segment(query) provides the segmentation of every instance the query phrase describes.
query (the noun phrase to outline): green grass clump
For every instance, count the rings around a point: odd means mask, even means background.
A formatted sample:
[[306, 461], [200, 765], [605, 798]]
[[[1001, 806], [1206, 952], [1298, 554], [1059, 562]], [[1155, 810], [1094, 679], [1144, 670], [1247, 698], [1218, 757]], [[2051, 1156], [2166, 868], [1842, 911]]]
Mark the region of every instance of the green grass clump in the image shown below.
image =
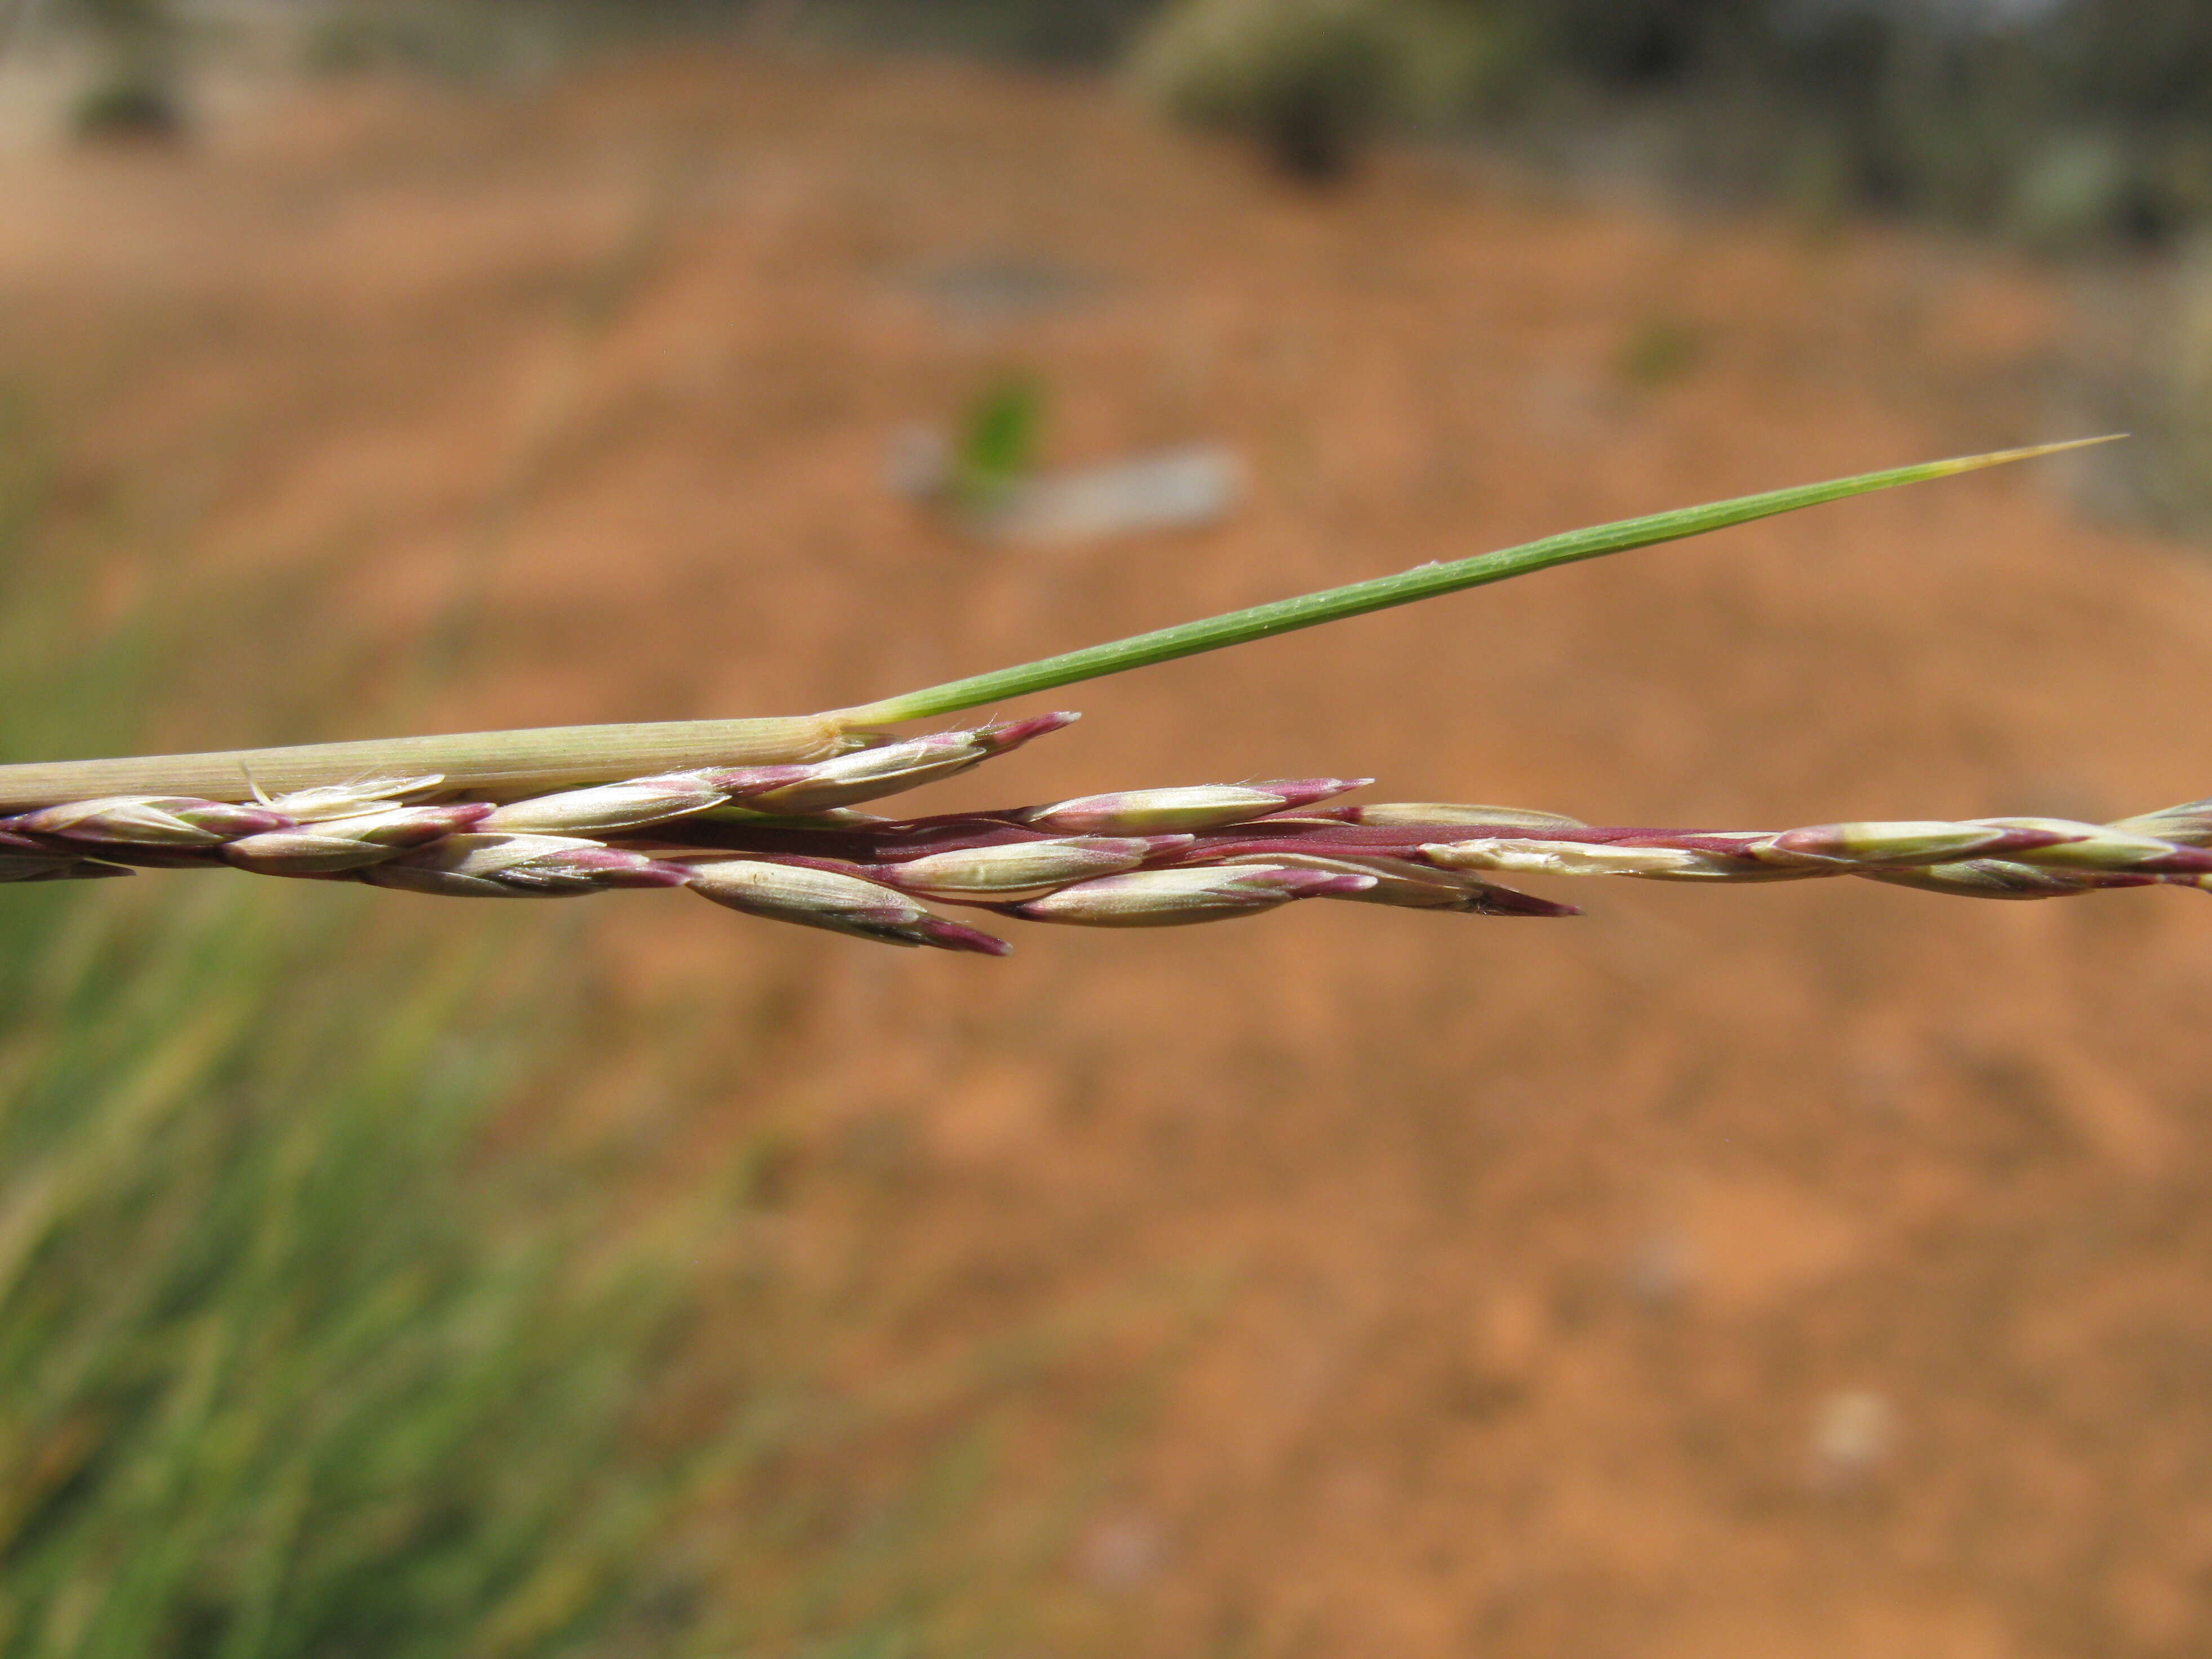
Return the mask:
[[313, 902], [290, 916], [210, 887], [155, 908], [91, 894], [14, 895], [0, 914], [0, 1653], [20, 1656], [526, 1654], [563, 1652], [639, 1590], [641, 1470], [623, 1452], [624, 1400], [649, 1354], [652, 1303], [619, 1298], [577, 1264], [573, 1218], [535, 1212], [516, 1172], [470, 1160], [487, 1115], [509, 1097], [520, 1055], [513, 1015], [467, 959], [422, 973], [350, 938], [351, 903]]
[[[558, 973], [499, 973], [495, 945], [442, 954], [361, 930], [362, 893], [299, 883], [273, 897], [186, 877], [10, 888], [0, 906], [0, 1654], [9, 1659], [268, 1659], [566, 1654], [639, 1646], [649, 1608], [669, 1592], [659, 1560], [690, 1447], [647, 1453], [631, 1431], [678, 1291], [645, 1293], [642, 1249], [588, 1243], [592, 1206], [550, 1188], [545, 1164], [479, 1156], [486, 1127], [544, 1066]], [[0, 753], [40, 753], [122, 742], [161, 642], [139, 611], [103, 617], [94, 550], [69, 542], [45, 506], [36, 427], [17, 411], [0, 449]]]

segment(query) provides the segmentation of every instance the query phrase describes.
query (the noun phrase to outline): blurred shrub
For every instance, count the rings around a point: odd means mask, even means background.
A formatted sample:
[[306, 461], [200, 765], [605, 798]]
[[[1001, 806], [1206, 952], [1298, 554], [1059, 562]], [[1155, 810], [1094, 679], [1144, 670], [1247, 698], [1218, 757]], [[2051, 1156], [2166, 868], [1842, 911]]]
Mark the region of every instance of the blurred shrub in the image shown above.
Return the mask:
[[[803, 5], [787, 8], [792, 27], [801, 31], [830, 34], [853, 44], [875, 47], [915, 47], [977, 52], [1048, 64], [1100, 64], [1112, 61], [1135, 21], [1158, 3], [1157, 0], [806, 0]], [[776, 0], [757, 0], [756, 10], [774, 9]]]
[[305, 33], [302, 53], [307, 69], [314, 73], [340, 75], [398, 71], [463, 82], [498, 76], [542, 60], [565, 32], [556, 20], [515, 8], [403, 3], [334, 6], [315, 18]]
[[458, 80], [507, 73], [594, 50], [673, 38], [793, 38], [863, 50], [947, 51], [1054, 64], [1100, 64], [1114, 58], [1133, 23], [1159, 0], [320, 0], [313, 13], [307, 55], [310, 66], [327, 70], [395, 70], [424, 71]]
[[1558, 87], [1581, 87], [1674, 118], [1674, 162], [1697, 179], [1801, 198], [1814, 178], [1844, 205], [1865, 204], [1976, 226], [2049, 248], [2114, 240], [2173, 241], [2212, 216], [2212, 8], [2197, 0], [1461, 0], [1468, 7], [1517, 15], [1528, 28], [1539, 77]]
[[[1378, 129], [1514, 114], [1559, 144], [1599, 143], [1611, 113], [1632, 106], [1644, 131], [1664, 134], [1662, 165], [1729, 189], [1909, 212], [1989, 228], [2040, 246], [2068, 248], [2114, 240], [2175, 244], [2212, 219], [2212, 7], [2199, 0], [321, 0], [299, 8], [319, 67], [406, 69], [471, 77], [537, 67], [595, 47], [674, 34], [793, 35], [872, 49], [952, 50], [1073, 64], [1133, 60], [1136, 83], [1178, 118], [1253, 135], [1285, 170], [1310, 179], [1337, 174]], [[87, 131], [167, 133], [178, 121], [179, 0], [60, 0], [55, 9], [99, 40], [100, 70], [78, 111]]]
[[1389, 9], [1370, 0], [1191, 0], [1168, 13], [1139, 47], [1133, 70], [1139, 88], [1172, 116], [1195, 126], [1246, 133], [1261, 143], [1276, 167], [1288, 176], [1317, 183], [1344, 173], [1356, 148], [1379, 127], [1398, 97], [1401, 61]]
[[1526, 28], [1537, 54], [1554, 71], [1589, 79], [1607, 88], [1626, 89], [1679, 82], [1701, 76], [1755, 36], [1765, 14], [1773, 9], [1763, 0], [1508, 0], [1504, 5], [1486, 4], [1484, 9], [1512, 15]]
[[1195, 126], [1243, 134], [1259, 143], [1279, 173], [1311, 184], [1341, 176], [1364, 143], [1386, 126], [1432, 121], [1474, 110], [1507, 79], [1525, 32], [1479, 9], [1411, 0], [1184, 0], [1163, 12], [1133, 46], [1130, 76], [1139, 92], [1172, 117]]
[[1999, 222], [2009, 234], [2027, 245], [2056, 252], [2088, 246], [2126, 233], [2132, 164], [2127, 147], [2108, 132], [2072, 131], [2052, 133], [2022, 158], [1999, 211]]
[[1662, 162], [1698, 183], [1847, 207], [1872, 206], [1967, 224], [2050, 248], [2120, 241], [2175, 244], [2212, 220], [2212, 6], [2197, 0], [1176, 0], [1150, 13], [1131, 0], [1127, 20], [1139, 84], [1180, 118], [1258, 134], [1294, 167], [1316, 155], [1338, 165], [1378, 125], [1512, 116], [1548, 144], [1597, 142], [1609, 119], [1625, 111], [1665, 139]]
[[2212, 238], [2200, 237], [2175, 264], [2170, 276], [2170, 307], [2162, 337], [2154, 337], [2150, 393], [2130, 410], [2146, 439], [2137, 461], [2142, 495], [2155, 513], [2172, 526], [2201, 532], [2212, 523]]
[[70, 124], [79, 136], [90, 139], [119, 138], [163, 141], [180, 136], [184, 126], [182, 112], [173, 89], [162, 82], [136, 76], [109, 80], [90, 88], [76, 100], [71, 108]]
[[178, 137], [184, 126], [179, 70], [179, 24], [169, 0], [74, 0], [68, 9], [90, 38], [94, 49], [94, 78], [71, 106], [70, 119], [75, 131], [83, 137], [164, 140]]
[[2093, 510], [2124, 520], [2148, 520], [2172, 532], [2201, 537], [2212, 529], [2212, 234], [2200, 234], [2170, 259], [2106, 265], [2086, 276], [2076, 287], [2078, 337], [2061, 384], [2062, 394], [2083, 420], [2131, 434], [2132, 442], [2112, 447], [2077, 475], [2076, 491]]

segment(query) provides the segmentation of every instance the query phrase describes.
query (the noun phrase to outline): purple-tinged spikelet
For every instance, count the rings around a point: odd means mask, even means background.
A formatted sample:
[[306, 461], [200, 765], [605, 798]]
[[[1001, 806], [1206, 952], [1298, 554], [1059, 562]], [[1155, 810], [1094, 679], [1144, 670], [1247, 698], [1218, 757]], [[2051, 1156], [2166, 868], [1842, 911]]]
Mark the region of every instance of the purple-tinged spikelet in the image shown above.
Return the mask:
[[190, 848], [215, 847], [232, 838], [288, 826], [291, 820], [281, 813], [264, 808], [180, 797], [114, 796], [46, 807], [7, 819], [5, 827], [19, 832], [100, 846]]
[[803, 816], [840, 808], [947, 779], [1038, 737], [1062, 729], [1080, 717], [1070, 711], [950, 732], [860, 750], [805, 767], [775, 769], [787, 775], [757, 789], [750, 769], [733, 769], [717, 775], [747, 796], [748, 807], [770, 814]]
[[1137, 872], [1079, 884], [1038, 899], [1007, 907], [1008, 913], [1028, 920], [1085, 926], [1125, 927], [1188, 925], [1255, 914], [1299, 899], [1352, 896], [1375, 887], [1377, 878], [1367, 873], [1330, 872], [1267, 865], [1188, 867]]
[[493, 810], [483, 803], [460, 803], [447, 806], [405, 807], [320, 820], [307, 824], [240, 838], [222, 848], [220, 855], [226, 863], [251, 872], [280, 876], [315, 876], [356, 869], [390, 860], [405, 852], [478, 827]]
[[1121, 792], [1083, 797], [1024, 810], [1010, 816], [1026, 826], [1054, 834], [1131, 836], [1199, 831], [1245, 822], [1273, 813], [1299, 809], [1364, 786], [1372, 780], [1326, 778], [1273, 781], [1249, 785], [1208, 785]]
[[421, 850], [359, 871], [357, 878], [371, 884], [447, 896], [496, 897], [550, 897], [579, 896], [615, 888], [677, 886], [687, 882], [690, 873], [685, 867], [580, 838], [525, 835], [453, 835]]
[[483, 828], [489, 832], [603, 836], [661, 824], [720, 805], [731, 799], [731, 792], [720, 786], [714, 772], [695, 771], [658, 775], [536, 798], [498, 806], [484, 819]]
[[1037, 840], [929, 854], [904, 862], [884, 865], [872, 872], [879, 879], [906, 891], [946, 900], [1009, 902], [1036, 897], [1072, 884], [1133, 870], [1163, 848], [1161, 843], [1188, 842], [1188, 837], [1119, 838], [1072, 837]]
[[688, 876], [691, 890], [712, 902], [743, 913], [898, 945], [921, 946], [997, 956], [1008, 954], [1011, 947], [991, 935], [935, 915], [902, 893], [857, 875], [810, 864], [748, 860], [716, 860], [691, 865]]

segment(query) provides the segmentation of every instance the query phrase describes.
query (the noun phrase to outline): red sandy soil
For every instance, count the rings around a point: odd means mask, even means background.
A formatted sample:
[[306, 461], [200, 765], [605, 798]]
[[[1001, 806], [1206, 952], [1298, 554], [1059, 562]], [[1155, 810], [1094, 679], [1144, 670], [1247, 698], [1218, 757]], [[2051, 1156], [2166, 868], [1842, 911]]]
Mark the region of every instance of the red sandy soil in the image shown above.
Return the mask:
[[[858, 1506], [988, 1397], [1003, 1417], [1001, 1476], [946, 1566], [1014, 1586], [1004, 1655], [2177, 1656], [2212, 1647], [2212, 906], [2172, 890], [2037, 905], [1971, 904], [1850, 881], [1735, 890], [1583, 882], [1575, 922], [1490, 921], [1316, 903], [1238, 927], [1128, 936], [1029, 927], [1008, 963], [874, 950], [652, 898], [604, 900], [592, 919], [610, 997], [684, 1011], [704, 1104], [637, 1119], [673, 1168], [745, 1142], [778, 1148], [753, 1237], [837, 1341], [836, 1387], [915, 1378], [907, 1437], [848, 1475]], [[1583, 523], [1936, 454], [2058, 434], [2043, 386], [2068, 324], [2049, 279], [1960, 247], [1571, 198], [1464, 156], [1394, 155], [1336, 198], [1278, 191], [1235, 153], [1163, 134], [1099, 88], [955, 67], [690, 58], [473, 96], [376, 86], [308, 94], [172, 155], [18, 157], [0, 175], [0, 342], [72, 422], [67, 478], [210, 569], [337, 568], [337, 594], [301, 626], [377, 641], [352, 715], [301, 731], [173, 709], [162, 736], [191, 745], [372, 732], [414, 688], [392, 665], [430, 632], [456, 665], [422, 726], [802, 711]], [[1500, 800], [1613, 822], [1771, 827], [1850, 817], [2141, 811], [2211, 791], [2212, 571], [2194, 550], [2079, 521], [2054, 466], [1917, 489], [1079, 689], [1084, 725], [930, 798], [1003, 805], [1096, 788], [1314, 773], [1376, 775], [1370, 799]], [[1249, 464], [1252, 498], [1224, 527], [1056, 551], [967, 540], [883, 487], [884, 450], [902, 423], [942, 422], [1006, 365], [1043, 375], [1060, 463], [1218, 438]], [[994, 260], [1080, 275], [1031, 310], [963, 307], [959, 273]], [[1680, 374], [1644, 385], [1625, 368], [1655, 328], [1692, 344]]]

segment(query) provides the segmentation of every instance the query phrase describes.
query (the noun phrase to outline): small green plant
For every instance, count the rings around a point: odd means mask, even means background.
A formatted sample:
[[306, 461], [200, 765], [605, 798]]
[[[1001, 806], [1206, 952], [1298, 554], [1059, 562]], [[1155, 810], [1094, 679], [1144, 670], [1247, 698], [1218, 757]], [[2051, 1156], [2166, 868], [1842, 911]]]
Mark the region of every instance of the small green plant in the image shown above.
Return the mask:
[[855, 808], [960, 773], [1074, 721], [1063, 712], [894, 740], [876, 728], [967, 709], [1573, 562], [1679, 538], [1866, 492], [2079, 447], [2056, 445], [1900, 468], [1638, 519], [1248, 609], [840, 710], [795, 718], [495, 732], [212, 754], [0, 767], [0, 803], [23, 808], [0, 822], [0, 878], [36, 883], [129, 874], [131, 866], [218, 867], [453, 896], [552, 897], [623, 888], [682, 888], [737, 911], [898, 945], [1003, 955], [1002, 940], [928, 909], [933, 900], [1013, 920], [1102, 927], [1151, 927], [1221, 920], [1317, 896], [1484, 915], [1565, 915], [1573, 909], [1498, 884], [1499, 873], [1612, 874], [1667, 880], [1759, 882], [1852, 875], [1960, 896], [2038, 899], [2144, 884], [2212, 888], [2212, 801], [2103, 824], [2040, 818], [1829, 824], [1779, 831], [1595, 828], [1549, 813], [1458, 804], [1323, 805], [1370, 780], [1323, 779], [1115, 792], [1046, 804], [900, 821]]
[[973, 517], [986, 516], [1000, 507], [1035, 471], [1041, 451], [1046, 407], [1044, 385], [1036, 374], [1019, 371], [1005, 374], [986, 386], [967, 410], [953, 453], [948, 487], [955, 510]]
[[1617, 361], [1618, 374], [1632, 386], [1653, 390], [1683, 378], [1696, 368], [1704, 354], [1705, 340], [1694, 328], [1675, 317], [1656, 315], [1645, 318], [1631, 331], [1622, 344]]

